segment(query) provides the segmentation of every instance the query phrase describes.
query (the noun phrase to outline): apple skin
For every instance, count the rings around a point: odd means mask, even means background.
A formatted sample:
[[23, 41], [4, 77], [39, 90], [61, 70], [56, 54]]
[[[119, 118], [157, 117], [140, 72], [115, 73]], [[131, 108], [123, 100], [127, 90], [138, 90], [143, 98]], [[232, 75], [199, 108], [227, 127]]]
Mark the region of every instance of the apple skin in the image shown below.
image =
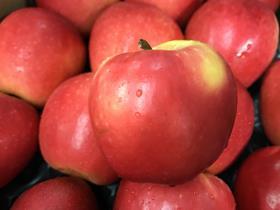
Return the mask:
[[162, 209], [175, 210], [179, 209], [190, 210], [235, 210], [235, 201], [232, 193], [227, 185], [222, 180], [215, 176], [208, 174], [201, 174], [192, 180], [181, 185], [172, 186], [147, 183], [135, 183], [123, 180], [120, 184], [116, 197], [114, 210], [129, 210]]
[[84, 43], [79, 34], [71, 24], [59, 15], [44, 9], [38, 8], [23, 8], [12, 13], [3, 20], [0, 25], [0, 90], [20, 97], [38, 106], [43, 106], [51, 92], [64, 80], [82, 71], [85, 62], [86, 52]]
[[[196, 11], [190, 20], [185, 30], [185, 37], [188, 39], [198, 40], [209, 44], [221, 54], [227, 62], [231, 68], [235, 77], [246, 87], [251, 86], [254, 81], [258, 79], [268, 66], [272, 60], [275, 54], [277, 48], [279, 35], [279, 26], [275, 15], [273, 11], [256, 0], [212, 0], [208, 1]], [[269, 40], [269, 42], [264, 42], [264, 40]]]
[[280, 208], [279, 196], [280, 190], [279, 162], [280, 158], [280, 146], [272, 146], [270, 147], [263, 148], [251, 154], [243, 163], [241, 167], [238, 172], [235, 183], [235, 196], [238, 208], [238, 210], [246, 210], [250, 209], [259, 210], [275, 210]]
[[32, 210], [78, 210], [97, 210], [96, 199], [88, 184], [82, 180], [72, 177], [60, 177], [45, 181], [35, 185], [26, 191], [21, 194], [16, 200], [12, 206], [10, 210], [21, 210], [25, 209]]
[[219, 157], [207, 170], [210, 173], [215, 174], [219, 174], [230, 166], [240, 154], [244, 148], [248, 143], [253, 132], [254, 124], [254, 105], [253, 100], [246, 88], [244, 88], [241, 84], [237, 82], [237, 112], [234, 124], [231, 135], [229, 139], [227, 147], [225, 148], [223, 152]]
[[39, 138], [40, 148], [44, 159], [54, 168], [62, 172], [84, 178], [93, 183], [101, 185], [109, 184], [113, 182], [117, 179], [115, 172], [111, 169], [99, 147], [92, 128], [92, 124], [90, 120], [89, 107], [88, 108], [90, 86], [93, 75], [92, 73], [84, 73], [69, 79], [61, 84], [53, 93], [49, 98], [46, 104], [41, 117]]
[[91, 33], [89, 46], [90, 56], [91, 70], [96, 71], [101, 63], [108, 58], [123, 53], [141, 50], [139, 49], [138, 43], [139, 39], [144, 39], [148, 41], [152, 47], [166, 41], [184, 38], [180, 28], [171, 18], [162, 11], [154, 6], [142, 3], [124, 2], [119, 2], [106, 9], [97, 19], [92, 29]]
[[34, 107], [22, 100], [11, 96], [0, 93], [0, 161], [0, 188], [7, 184], [21, 172], [28, 163], [33, 156], [37, 148], [38, 140], [38, 136], [39, 116], [37, 112]]
[[94, 22], [100, 13], [107, 7], [113, 4], [114, 3], [120, 1], [118, 0], [72, 0], [71, 3], [67, 0], [36, 0], [37, 5], [40, 7], [52, 10], [60, 14], [74, 23], [77, 28], [84, 34], [87, 35], [90, 33], [92, 26]]
[[[182, 40], [168, 42], [156, 47], [157, 50], [144, 51], [122, 54], [110, 59], [96, 72], [91, 89], [90, 102], [90, 111], [94, 129], [100, 146], [110, 164], [120, 177], [133, 181], [175, 184], [184, 182], [192, 178], [212, 164], [222, 152], [227, 143], [233, 124], [236, 112], [236, 92], [235, 81], [230, 71], [220, 56], [203, 43]], [[181, 50], [172, 50], [172, 47], [176, 47], [184, 45]]]
[[277, 61], [272, 64], [270, 68], [266, 73], [263, 80], [261, 85], [260, 96], [260, 112], [262, 124], [264, 129], [265, 133], [272, 144], [276, 145], [280, 145], [280, 112], [279, 108], [280, 104], [280, 61]]
[[125, 0], [128, 2], [141, 2], [151, 4], [156, 6], [162, 10], [176, 21], [181, 25], [185, 25], [185, 24], [195, 10], [199, 8], [203, 2], [205, 0], [167, 0], [169, 1], [163, 0]]
[[276, 11], [278, 8], [280, 3], [279, 0], [257, 0], [264, 3], [268, 6], [274, 11]]

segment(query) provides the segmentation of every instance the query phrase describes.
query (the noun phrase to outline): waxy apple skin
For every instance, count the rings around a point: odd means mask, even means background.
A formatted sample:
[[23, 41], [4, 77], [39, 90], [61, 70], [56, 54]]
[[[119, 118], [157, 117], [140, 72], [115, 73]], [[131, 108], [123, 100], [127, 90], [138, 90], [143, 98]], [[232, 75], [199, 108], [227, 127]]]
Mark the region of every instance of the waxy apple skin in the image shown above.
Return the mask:
[[179, 26], [167, 15], [162, 11], [154, 6], [142, 3], [124, 2], [120, 2], [113, 5], [101, 14], [92, 28], [89, 47], [90, 55], [91, 70], [95, 72], [103, 61], [110, 57], [123, 53], [135, 51], [140, 51], [138, 44], [139, 39], [144, 39], [148, 41], [152, 47], [166, 41], [184, 38]]
[[172, 186], [147, 183], [135, 183], [123, 180], [120, 184], [116, 197], [114, 208], [114, 210], [133, 210], [156, 209], [163, 209], [202, 210], [235, 210], [235, 201], [232, 193], [227, 185], [219, 178], [209, 174], [199, 174], [196, 178], [181, 185]]
[[227, 62], [232, 70], [235, 77], [246, 87], [251, 86], [253, 82], [257, 80], [269, 65], [273, 58], [277, 48], [279, 36], [279, 26], [275, 15], [272, 10], [256, 0], [212, 0], [208, 1], [196, 11], [190, 20], [185, 30], [186, 38], [201, 41], [209, 44], [221, 54]]
[[279, 108], [280, 106], [280, 61], [276, 61], [270, 68], [267, 72], [263, 80], [263, 82], [261, 86], [260, 95], [260, 112], [262, 124], [264, 128], [266, 134], [271, 143], [276, 145], [280, 145], [280, 112]]
[[71, 3], [67, 0], [36, 0], [37, 5], [40, 7], [52, 10], [60, 14], [74, 23], [77, 28], [84, 34], [87, 35], [89, 34], [93, 24], [96, 19], [105, 8], [118, 1], [119, 0], [71, 0]]
[[239, 155], [247, 144], [248, 143], [253, 132], [254, 124], [254, 107], [253, 100], [246, 88], [245, 88], [237, 81], [237, 112], [232, 131], [231, 135], [228, 142], [227, 146], [219, 157], [207, 170], [208, 172], [213, 174], [217, 174], [223, 171], [229, 167]]
[[37, 148], [38, 140], [38, 136], [39, 116], [36, 110], [29, 104], [24, 101], [14, 97], [0, 93], [0, 161], [0, 188], [7, 184], [21, 172], [28, 163], [34, 154]]
[[111, 59], [102, 66], [95, 75], [91, 89], [90, 104], [90, 110], [94, 129], [101, 147], [110, 164], [120, 177], [133, 181], [163, 183], [172, 184], [181, 183], [194, 177], [216, 160], [224, 148], [231, 132], [236, 111], [236, 92], [235, 81], [226, 65], [220, 57], [204, 44], [185, 41], [176, 41], [166, 45], [178, 46], [182, 44], [193, 45], [177, 51], [173, 50], [168, 51], [159, 49], [166, 48], [165, 44], [161, 45], [154, 51], [143, 51], [119, 55]]
[[237, 174], [235, 182], [235, 196], [237, 204], [238, 210], [246, 210], [250, 209], [259, 210], [276, 210], [280, 208], [279, 196], [280, 190], [280, 170], [279, 166], [280, 154], [280, 146], [272, 146], [270, 147], [263, 148], [251, 154], [243, 163]]
[[139, 2], [151, 4], [156, 6], [162, 10], [171, 17], [175, 20], [182, 25], [184, 25], [196, 9], [198, 9], [201, 5], [203, 1], [203, 0], [175, 0], [170, 1], [162, 0], [127, 0], [125, 1], [132, 2]]
[[46, 104], [41, 118], [40, 127], [40, 149], [45, 160], [54, 168], [68, 174], [82, 177], [93, 183], [102, 185], [111, 183], [117, 179], [115, 172], [110, 167], [99, 147], [92, 128], [88, 106], [90, 86], [93, 75], [92, 73], [85, 73], [71, 78], [60, 85], [52, 94]]
[[0, 90], [20, 97], [38, 106], [43, 106], [51, 92], [64, 80], [76, 74], [82, 72], [85, 61], [86, 52], [84, 44], [79, 34], [71, 24], [59, 15], [44, 9], [38, 8], [25, 8], [16, 11], [5, 18], [0, 25]]
[[22, 193], [12, 206], [11, 210], [60, 210], [97, 210], [97, 208], [95, 196], [88, 185], [83, 181], [77, 178], [71, 177], [60, 177], [45, 181], [35, 185], [26, 191]]

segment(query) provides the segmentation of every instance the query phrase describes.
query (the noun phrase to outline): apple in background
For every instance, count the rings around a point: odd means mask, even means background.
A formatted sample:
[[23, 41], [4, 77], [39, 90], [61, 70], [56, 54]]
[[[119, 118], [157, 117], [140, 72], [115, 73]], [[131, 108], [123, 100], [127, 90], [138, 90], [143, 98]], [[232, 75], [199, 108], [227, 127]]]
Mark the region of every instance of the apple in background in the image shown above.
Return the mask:
[[83, 181], [77, 178], [71, 177], [60, 177], [45, 181], [35, 185], [26, 191], [21, 194], [16, 200], [10, 209], [13, 210], [61, 210], [98, 210], [97, 206], [95, 196], [88, 185]]
[[49, 98], [44, 108], [41, 119], [39, 137], [40, 148], [43, 156], [49, 165], [62, 172], [84, 178], [93, 183], [102, 185], [109, 184], [117, 179], [115, 172], [111, 169], [106, 160], [98, 145], [93, 131], [89, 113], [88, 102], [90, 86], [93, 75], [93, 73], [86, 73], [74, 77], [62, 83], [53, 93]]
[[243, 163], [237, 175], [235, 183], [235, 196], [237, 204], [238, 210], [246, 210], [250, 209], [255, 210], [275, 210], [280, 209], [280, 202], [279, 198], [280, 190], [280, 169], [279, 165], [280, 155], [280, 146], [270, 146], [272, 147], [263, 148], [251, 154]]
[[142, 210], [146, 209], [157, 210], [161, 209], [162, 210], [166, 209], [171, 210], [179, 209], [190, 210], [235, 210], [235, 200], [228, 186], [219, 178], [209, 174], [201, 174], [192, 180], [181, 185], [174, 186], [146, 183], [135, 183], [128, 181], [121, 181], [116, 197], [114, 208], [114, 210]]
[[181, 25], [185, 25], [185, 24], [195, 10], [199, 8], [203, 2], [205, 0], [167, 0], [169, 1], [163, 0], [127, 0], [125, 1], [132, 2], [139, 2], [148, 3], [156, 6], [162, 10], [176, 21]]
[[26, 5], [26, 1], [24, 0], [1, 0], [0, 3], [0, 19], [7, 15], [11, 12], [17, 9], [24, 7]]
[[77, 28], [85, 35], [89, 35], [92, 26], [94, 22], [98, 16], [106, 7], [120, 0], [72, 0], [70, 3], [69, 0], [36, 0], [37, 5], [40, 7], [49, 9], [56, 12], [60, 14], [74, 23]]
[[120, 177], [132, 181], [174, 184], [181, 183], [191, 179], [213, 163], [223, 151], [231, 132], [236, 112], [236, 88], [234, 78], [221, 57], [203, 43], [183, 40], [167, 42], [158, 46], [153, 50], [142, 51], [123, 54], [110, 59], [96, 72], [91, 89], [90, 102], [90, 111], [95, 133], [102, 149], [112, 167]]
[[183, 39], [183, 35], [178, 25], [167, 15], [162, 11], [154, 6], [142, 3], [124, 2], [119, 2], [106, 9], [97, 19], [93, 27], [91, 32], [89, 48], [90, 52], [90, 59], [92, 71], [96, 71], [101, 63], [108, 58], [119, 54], [139, 50], [138, 43], [139, 39], [146, 39], [153, 46], [157, 45], [163, 42], [176, 39]]
[[276, 145], [280, 145], [280, 108], [279, 110], [280, 104], [280, 61], [277, 61], [272, 64], [270, 68], [267, 72], [264, 78], [261, 86], [260, 95], [260, 112], [262, 124], [264, 128], [266, 134], [268, 138], [271, 142], [272, 143]]
[[0, 93], [0, 159], [0, 187], [2, 187], [8, 183], [20, 173], [28, 163], [34, 154], [36, 150], [38, 141], [38, 134], [39, 116], [36, 110], [30, 105], [24, 101], [20, 99], [7, 95]]
[[209, 172], [213, 174], [217, 174], [223, 171], [229, 167], [239, 155], [247, 144], [248, 143], [253, 132], [254, 124], [254, 104], [252, 98], [248, 92], [241, 84], [237, 82], [237, 112], [234, 124], [231, 135], [229, 139], [227, 147], [225, 148], [223, 152], [220, 156], [207, 170]]
[[38, 106], [43, 106], [51, 92], [64, 80], [82, 71], [85, 62], [86, 54], [85, 46], [79, 34], [71, 24], [58, 15], [45, 9], [37, 8], [26, 8], [15, 11], [5, 18], [0, 25], [0, 90], [20, 97]]
[[278, 45], [279, 31], [278, 23], [274, 12], [263, 4], [255, 0], [209, 0], [195, 12], [188, 24], [185, 31], [187, 40], [188, 39], [198, 40], [209, 44], [217, 50], [225, 59], [231, 68], [235, 76], [245, 87], [249, 87], [265, 70], [272, 60], [275, 54]]
[[274, 11], [276, 11], [278, 8], [280, 3], [279, 0], [257, 0], [264, 3], [268, 6]]

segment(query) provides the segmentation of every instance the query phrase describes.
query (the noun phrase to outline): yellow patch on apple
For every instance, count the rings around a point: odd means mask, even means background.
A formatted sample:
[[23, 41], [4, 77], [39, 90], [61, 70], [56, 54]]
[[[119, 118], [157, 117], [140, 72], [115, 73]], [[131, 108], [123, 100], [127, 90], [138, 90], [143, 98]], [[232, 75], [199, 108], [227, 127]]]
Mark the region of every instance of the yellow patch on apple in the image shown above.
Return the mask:
[[201, 65], [201, 69], [203, 69], [202, 73], [203, 75], [204, 81], [208, 87], [212, 90], [216, 90], [217, 88], [222, 87], [225, 81], [226, 74], [225, 69], [227, 68], [225, 63], [223, 59], [212, 49], [206, 44], [205, 44], [201, 42], [190, 40], [172, 40], [174, 41], [169, 41], [161, 44], [153, 48], [153, 50], [168, 50], [185, 51], [183, 50], [190, 47], [194, 47], [196, 53], [200, 55], [202, 60]]

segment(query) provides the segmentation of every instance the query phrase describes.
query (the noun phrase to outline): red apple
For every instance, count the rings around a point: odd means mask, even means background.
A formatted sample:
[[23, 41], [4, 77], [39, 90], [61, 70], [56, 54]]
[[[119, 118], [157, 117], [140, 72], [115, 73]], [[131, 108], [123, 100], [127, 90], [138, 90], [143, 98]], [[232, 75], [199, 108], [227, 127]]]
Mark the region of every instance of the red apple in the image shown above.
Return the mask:
[[151, 45], [154, 46], [166, 41], [177, 39], [183, 39], [182, 33], [178, 25], [167, 15], [162, 11], [154, 6], [142, 3], [120, 2], [113, 5], [102, 13], [96, 21], [92, 29], [90, 39], [90, 59], [92, 71], [96, 71], [99, 65], [107, 58], [126, 52], [137, 51], [139, 50], [138, 43], [139, 39], [147, 39]]
[[276, 11], [278, 8], [280, 3], [279, 0], [257, 0], [264, 3], [268, 6], [274, 11]]
[[40, 7], [49, 9], [56, 12], [60, 14], [74, 23], [79, 30], [84, 34], [88, 35], [95, 20], [102, 11], [108, 6], [120, 0], [71, 0], [71, 2], [68, 1], [70, 0], [36, 0], [38, 6]]
[[224, 148], [231, 132], [236, 112], [236, 95], [235, 80], [221, 57], [206, 45], [198, 42], [179, 40], [165, 43], [155, 48], [157, 50], [149, 50], [123, 54], [110, 59], [96, 72], [91, 89], [90, 110], [94, 129], [101, 147], [110, 164], [120, 177], [133, 181], [163, 183], [172, 184], [181, 183], [194, 177], [216, 160]]
[[157, 210], [155, 209], [168, 210], [235, 210], [235, 202], [232, 193], [226, 184], [219, 178], [209, 174], [201, 174], [192, 180], [181, 185], [173, 186], [145, 183], [135, 183], [128, 181], [122, 181], [119, 187], [116, 197], [114, 208], [114, 210], [142, 210], [146, 209]]
[[242, 151], [249, 141], [253, 131], [254, 125], [254, 108], [253, 99], [245, 88], [239, 83], [237, 83], [237, 112], [234, 124], [231, 135], [229, 139], [227, 147], [225, 148], [223, 152], [219, 157], [207, 170], [209, 172], [213, 174], [217, 174], [223, 171], [229, 167], [239, 155]]
[[45, 181], [35, 185], [26, 191], [22, 193], [18, 199], [14, 203], [11, 208], [11, 210], [74, 210], [97, 210], [97, 207], [95, 197], [89, 186], [83, 181], [77, 178], [69, 177], [60, 177]]
[[71, 24], [58, 15], [49, 11], [39, 8], [26, 8], [15, 11], [5, 18], [0, 25], [0, 90], [21, 97], [34, 104], [39, 106], [43, 105], [51, 93], [61, 82], [70, 77], [81, 72], [83, 69], [86, 53], [84, 44], [79, 34]]
[[238, 173], [235, 183], [235, 187], [236, 201], [238, 206], [238, 210], [276, 210], [280, 209], [280, 201], [279, 197], [280, 193], [280, 169], [279, 165], [280, 155], [280, 147], [276, 146], [271, 147], [263, 148], [254, 153], [247, 159], [243, 163]]
[[276, 61], [270, 68], [264, 77], [260, 92], [260, 113], [263, 127], [264, 127], [265, 132], [269, 139], [273, 144], [280, 145], [280, 109], [279, 111], [280, 103], [280, 61]]
[[107, 184], [111, 183], [117, 179], [117, 176], [109, 166], [105, 158], [98, 145], [93, 131], [89, 113], [88, 102], [90, 86], [93, 75], [92, 73], [86, 73], [69, 79], [61, 84], [53, 93], [48, 100], [43, 111], [40, 126], [40, 149], [45, 160], [54, 168], [65, 173], [70, 174], [84, 178], [96, 184]]
[[125, 1], [132, 2], [141, 2], [151, 4], [156, 6], [162, 10], [171, 17], [175, 20], [182, 25], [184, 25], [189, 18], [197, 8], [201, 5], [204, 0], [174, 0], [170, 1], [162, 0], [127, 0]]
[[36, 151], [38, 139], [38, 133], [39, 117], [37, 111], [33, 107], [22, 100], [17, 98], [0, 93], [0, 161], [0, 187], [2, 187], [8, 183], [20, 173], [24, 168], [30, 160]]
[[279, 26], [274, 12], [263, 4], [255, 0], [210, 0], [197, 10], [190, 20], [186, 28], [186, 38], [197, 40], [208, 43], [218, 51], [225, 59], [231, 68], [235, 76], [245, 87], [249, 87], [261, 75], [272, 60], [277, 49], [279, 34]]

